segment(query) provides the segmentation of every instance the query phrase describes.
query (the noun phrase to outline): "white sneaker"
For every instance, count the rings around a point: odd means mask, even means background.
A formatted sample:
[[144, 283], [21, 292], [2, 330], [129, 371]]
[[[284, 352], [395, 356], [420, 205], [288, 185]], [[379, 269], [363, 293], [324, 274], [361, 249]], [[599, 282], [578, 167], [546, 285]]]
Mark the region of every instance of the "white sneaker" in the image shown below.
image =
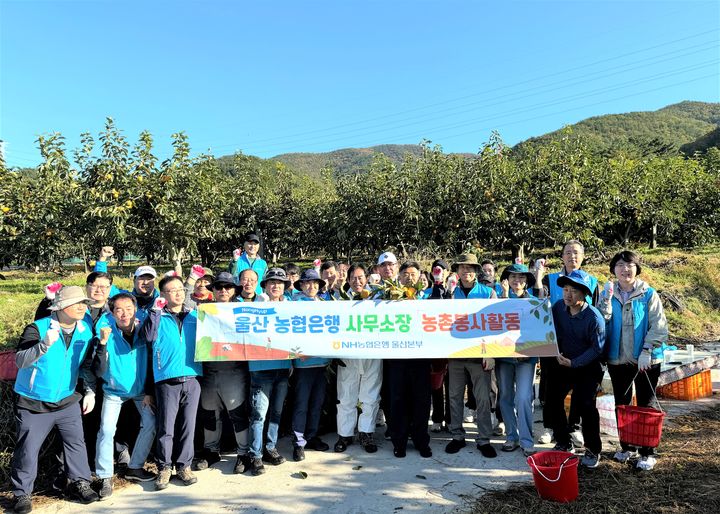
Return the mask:
[[620, 463], [625, 463], [631, 459], [637, 457], [637, 452], [628, 450], [629, 451], [617, 451], [614, 455], [613, 459]]
[[495, 426], [493, 430], [493, 435], [500, 436], [506, 435], [505, 434], [505, 426], [504, 422], [501, 422], [496, 425]]
[[647, 456], [642, 456], [637, 463], [636, 467], [640, 470], [649, 471], [653, 469], [656, 463], [656, 458], [652, 455]]
[[553, 435], [551, 430], [548, 428], [543, 428], [543, 430], [538, 438], [538, 443], [543, 444], [547, 444], [551, 443], [553, 439]]
[[441, 432], [442, 428], [441, 423], [437, 423], [433, 422], [432, 425], [430, 429], [430, 431], [434, 433], [438, 433]]
[[384, 413], [382, 409], [379, 409], [376, 418], [376, 427], [381, 427], [385, 425], [386, 423], [386, 419]]
[[475, 420], [475, 412], [466, 407], [464, 407], [464, 417], [463, 422], [466, 423], [473, 423]]
[[570, 435], [571, 441], [575, 447], [584, 447], [584, 438], [581, 431], [577, 430], [570, 433]]

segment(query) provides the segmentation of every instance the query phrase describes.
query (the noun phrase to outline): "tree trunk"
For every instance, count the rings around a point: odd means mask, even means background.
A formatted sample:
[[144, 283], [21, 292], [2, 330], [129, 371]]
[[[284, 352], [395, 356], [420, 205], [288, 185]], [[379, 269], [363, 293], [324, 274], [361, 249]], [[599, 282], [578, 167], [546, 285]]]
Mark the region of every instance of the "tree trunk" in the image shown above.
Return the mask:
[[650, 248], [653, 249], [657, 248], [657, 224], [653, 222], [651, 236]]
[[514, 244], [512, 247], [512, 259], [513, 263], [516, 262], [516, 259], [520, 259], [520, 262], [525, 263], [525, 245], [521, 243], [522, 244]]

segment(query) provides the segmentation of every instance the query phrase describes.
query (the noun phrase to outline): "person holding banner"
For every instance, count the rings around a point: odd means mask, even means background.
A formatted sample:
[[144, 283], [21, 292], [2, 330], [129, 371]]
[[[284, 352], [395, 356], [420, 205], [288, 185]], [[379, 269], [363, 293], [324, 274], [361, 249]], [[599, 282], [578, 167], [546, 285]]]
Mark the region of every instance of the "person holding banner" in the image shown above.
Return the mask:
[[[186, 485], [192, 485], [198, 481], [191, 469], [194, 453], [194, 436], [197, 412], [200, 396], [200, 386], [196, 376], [202, 375], [202, 365], [194, 360], [197, 311], [183, 309], [185, 291], [182, 279], [177, 276], [166, 276], [159, 283], [160, 295], [140, 329], [141, 336], [152, 348], [152, 362], [157, 410], [157, 454], [159, 473], [155, 483], [156, 490], [162, 490], [168, 487], [172, 472], [171, 467], [175, 463], [177, 477]], [[177, 426], [179, 433], [174, 432]]]
[[[667, 341], [668, 328], [661, 300], [656, 291], [638, 277], [642, 270], [640, 254], [626, 250], [616, 254], [610, 261], [610, 271], [616, 278], [615, 288], [606, 286], [601, 302], [601, 308], [607, 321], [608, 369], [612, 383], [616, 406], [630, 404], [632, 397], [632, 387], [634, 383], [638, 407], [655, 407], [656, 400], [655, 391], [659, 377], [662, 357], [662, 344]], [[647, 447], [636, 448], [621, 442], [621, 451], [615, 452], [614, 459], [623, 463], [639, 457], [636, 468], [645, 471], [651, 471], [656, 463], [653, 448]]]
[[[220, 461], [220, 444], [223, 426], [221, 418], [222, 411], [226, 410], [232, 424], [237, 448], [237, 457], [233, 470], [237, 475], [243, 473], [250, 468], [249, 445], [248, 441], [249, 423], [247, 400], [249, 389], [249, 374], [247, 362], [240, 361], [203, 362], [203, 375], [199, 380], [201, 387], [200, 401], [201, 411], [200, 419], [203, 426], [204, 436], [203, 454], [195, 465], [197, 470], [203, 470]], [[231, 273], [221, 272], [213, 282], [211, 287], [216, 303], [231, 303], [235, 299], [236, 288]]]
[[[249, 442], [250, 468], [252, 476], [258, 476], [265, 473], [263, 460], [275, 466], [285, 463], [285, 458], [281, 456], [276, 448], [283, 406], [288, 392], [288, 383], [291, 370], [291, 362], [288, 358], [280, 360], [256, 360], [248, 362], [250, 377], [250, 437]], [[272, 302], [289, 301], [284, 292], [291, 284], [283, 268], [270, 268], [262, 283], [265, 292], [257, 297], [257, 302]], [[263, 446], [263, 434], [266, 418], [268, 416], [267, 441]]]
[[[337, 422], [338, 440], [334, 446], [334, 452], [344, 452], [349, 445], [353, 443], [356, 426], [359, 432], [358, 438], [361, 445], [367, 453], [374, 453], [378, 450], [373, 438], [376, 419], [379, 407], [383, 364], [382, 359], [343, 359], [344, 364], [337, 367], [337, 391], [338, 395]], [[366, 299], [369, 295], [366, 271], [362, 265], [354, 264], [348, 269], [348, 279], [350, 286], [349, 294], [356, 300]], [[362, 412], [358, 415], [357, 411], [359, 404]]]
[[[395, 458], [405, 458], [408, 436], [412, 438], [413, 444], [424, 459], [433, 456], [429, 444], [428, 422], [430, 417], [431, 395], [430, 372], [431, 372], [430, 359], [387, 359], [384, 364], [386, 371], [387, 388], [389, 399], [389, 413], [388, 420], [390, 435], [393, 445]], [[418, 281], [420, 270], [419, 263], [410, 260], [401, 266], [401, 286], [414, 286]], [[380, 260], [384, 259], [382, 254]]]
[[[330, 447], [317, 436], [322, 406], [324, 401], [326, 385], [325, 372], [329, 359], [309, 356], [294, 359], [293, 364], [296, 375], [295, 392], [292, 421], [293, 441], [293, 460], [301, 461], [305, 459], [304, 448], [325, 452]], [[294, 286], [303, 292], [296, 297], [295, 301], [322, 301], [318, 293], [326, 284], [315, 269], [306, 269]]]
[[[520, 358], [497, 358], [495, 371], [498, 383], [499, 405], [506, 432], [506, 440], [501, 450], [507, 452], [513, 451], [521, 447], [524, 455], [528, 456], [534, 453], [534, 442], [532, 433], [533, 415], [532, 407], [533, 395], [533, 383], [538, 357], [524, 357]], [[524, 264], [514, 264], [505, 268], [502, 273], [500, 282], [503, 298], [528, 298], [533, 297], [529, 291], [535, 283], [535, 277]]]
[[556, 359], [558, 365], [548, 379], [545, 410], [549, 415], [556, 441], [555, 450], [573, 452], [574, 448], [570, 434], [570, 427], [564, 409], [564, 400], [571, 389], [579, 405], [579, 413], [583, 420], [582, 427], [585, 450], [580, 464], [590, 469], [598, 467], [602, 444], [600, 436], [599, 415], [596, 405], [596, 396], [603, 374], [601, 359], [605, 343], [605, 320], [598, 310], [587, 302], [587, 298], [592, 292], [592, 278], [583, 270], [576, 270], [558, 278], [557, 285], [563, 288], [563, 301], [555, 303], [552, 307], [552, 312], [560, 354]]
[[[477, 428], [476, 444], [478, 449], [485, 458], [493, 458], [498, 456], [490, 441], [493, 429], [491, 417], [491, 373], [495, 363], [493, 358], [467, 359], [454, 358], [449, 360], [449, 396], [452, 440], [447, 444], [445, 451], [453, 455], [466, 445], [463, 424], [463, 411], [466, 382], [466, 373], [470, 374], [476, 405], [475, 421]], [[452, 271], [458, 274], [459, 282], [453, 293], [453, 299], [497, 298], [494, 290], [480, 283], [476, 277], [483, 271], [474, 254], [461, 254], [452, 266]]]

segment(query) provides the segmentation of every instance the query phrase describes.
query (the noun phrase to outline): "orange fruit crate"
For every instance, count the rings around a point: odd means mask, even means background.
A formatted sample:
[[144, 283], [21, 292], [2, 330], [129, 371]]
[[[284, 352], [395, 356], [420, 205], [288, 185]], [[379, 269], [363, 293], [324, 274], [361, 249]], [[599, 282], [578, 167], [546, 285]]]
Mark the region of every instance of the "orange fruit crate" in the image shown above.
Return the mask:
[[681, 400], [693, 400], [712, 396], [712, 386], [711, 371], [708, 369], [696, 374], [660, 387], [657, 390], [657, 395], [663, 398]]

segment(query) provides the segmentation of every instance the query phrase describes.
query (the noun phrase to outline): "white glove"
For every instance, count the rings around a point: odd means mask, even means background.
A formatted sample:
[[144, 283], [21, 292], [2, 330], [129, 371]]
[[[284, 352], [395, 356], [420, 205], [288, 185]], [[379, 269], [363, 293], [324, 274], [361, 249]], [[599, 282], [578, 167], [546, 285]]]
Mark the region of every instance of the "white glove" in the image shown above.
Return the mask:
[[60, 327], [58, 322], [53, 319], [50, 324], [50, 328], [46, 332], [43, 341], [48, 347], [52, 346], [60, 337]]
[[243, 251], [243, 250], [238, 248], [233, 251], [233, 260], [236, 261], [239, 259]]
[[313, 261], [313, 265], [316, 271], [320, 272], [320, 269], [322, 264], [322, 260], [318, 258]]
[[109, 326], [103, 326], [105, 327], [100, 328], [100, 335], [99, 344], [102, 345], [106, 345], [110, 337], [112, 330]]
[[180, 276], [178, 272], [174, 270], [171, 270], [164, 274], [164, 277], [177, 277], [179, 278]]
[[381, 278], [379, 274], [372, 273], [368, 278], [368, 283], [371, 284], [379, 284], [381, 280]]
[[638, 367], [639, 371], [645, 371], [651, 367], [651, 352], [648, 350], [643, 350], [640, 355], [638, 359]]
[[447, 281], [447, 285], [448, 293], [452, 294], [456, 288], [457, 287], [458, 279], [456, 274], [453, 274], [448, 277]]
[[94, 409], [95, 403], [95, 395], [92, 393], [87, 393], [83, 396], [82, 403], [82, 414], [84, 415], [90, 413]]
[[205, 269], [202, 266], [198, 265], [193, 265], [190, 273], [189, 278], [194, 280], [198, 280], [203, 277], [204, 277], [205, 273]]
[[98, 260], [102, 261], [106, 261], [114, 255], [114, 248], [111, 246], [103, 246], [100, 251], [99, 258]]
[[494, 369], [495, 365], [495, 359], [493, 358], [484, 358], [483, 361], [483, 369], [486, 371], [490, 371]]
[[439, 266], [435, 266], [432, 270], [432, 274], [434, 281], [436, 285], [440, 285], [442, 284], [443, 276], [443, 269]]

